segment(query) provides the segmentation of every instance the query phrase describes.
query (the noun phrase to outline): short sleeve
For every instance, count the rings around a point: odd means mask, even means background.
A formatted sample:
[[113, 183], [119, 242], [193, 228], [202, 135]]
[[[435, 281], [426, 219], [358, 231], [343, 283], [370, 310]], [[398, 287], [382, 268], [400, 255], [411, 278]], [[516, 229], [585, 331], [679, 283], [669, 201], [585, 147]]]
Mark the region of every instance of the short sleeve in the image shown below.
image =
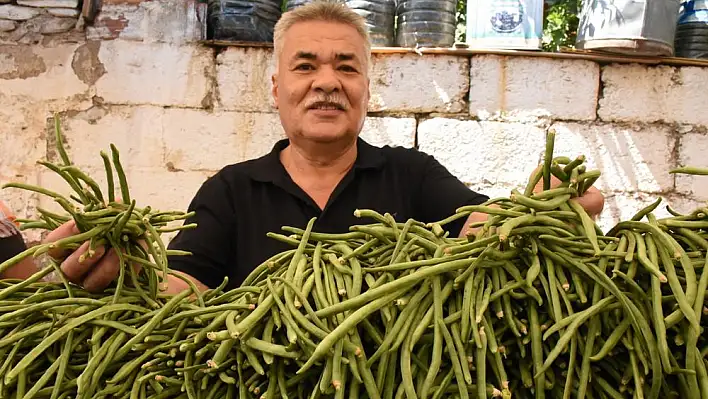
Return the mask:
[[[480, 204], [488, 200], [488, 196], [475, 192], [468, 187], [432, 156], [423, 153], [423, 163], [418, 206], [420, 214], [424, 222], [433, 222], [441, 220], [453, 215], [457, 209], [463, 206]], [[450, 236], [458, 236], [464, 225], [466, 218], [462, 218], [445, 225], [444, 229], [450, 232]]]
[[185, 224], [195, 223], [197, 227], [180, 231], [169, 244], [168, 248], [174, 250], [188, 251], [192, 255], [184, 255], [170, 256], [168, 260], [170, 268], [190, 275], [209, 287], [213, 288], [219, 285], [228, 272], [229, 264], [235, 258], [233, 254], [235, 250], [236, 219], [230, 199], [228, 185], [221, 174], [217, 174], [206, 181], [200, 188], [188, 207], [188, 212], [195, 212], [194, 216], [186, 220]]
[[5, 237], [0, 237], [0, 264], [26, 250], [26, 245], [21, 234], [16, 234]]

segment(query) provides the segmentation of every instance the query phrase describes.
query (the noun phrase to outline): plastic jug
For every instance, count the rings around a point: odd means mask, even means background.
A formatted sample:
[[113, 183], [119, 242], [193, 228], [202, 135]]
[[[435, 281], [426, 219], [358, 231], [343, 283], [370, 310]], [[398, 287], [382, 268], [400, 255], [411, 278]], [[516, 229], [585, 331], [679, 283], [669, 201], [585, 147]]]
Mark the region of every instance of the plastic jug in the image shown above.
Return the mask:
[[457, 2], [453, 0], [398, 0], [396, 11], [397, 17], [397, 27], [396, 44], [401, 47], [450, 47], [454, 45], [456, 28], [456, 14]]
[[684, 0], [680, 6], [678, 23], [675, 38], [675, 56], [687, 58], [708, 59], [708, 0]]
[[344, 3], [360, 15], [365, 18], [372, 46], [390, 47], [394, 45], [395, 27], [395, 0], [348, 0]]
[[207, 29], [207, 39], [230, 41], [259, 42], [272, 42], [274, 27], [281, 15], [281, 0], [207, 0], [207, 16], [208, 20]]

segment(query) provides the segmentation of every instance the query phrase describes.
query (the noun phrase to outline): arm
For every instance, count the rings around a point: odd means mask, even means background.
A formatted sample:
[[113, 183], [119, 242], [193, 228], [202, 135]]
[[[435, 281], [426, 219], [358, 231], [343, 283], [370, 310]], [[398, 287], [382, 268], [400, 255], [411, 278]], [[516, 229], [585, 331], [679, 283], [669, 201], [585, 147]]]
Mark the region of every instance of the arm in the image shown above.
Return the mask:
[[[14, 218], [8, 208], [0, 201], [0, 264], [25, 251], [27, 247], [21, 234], [14, 222]], [[33, 274], [37, 269], [31, 258], [25, 258], [23, 261], [11, 267], [0, 275], [0, 279], [25, 279]]]
[[[169, 267], [172, 271], [188, 278], [201, 290], [218, 285], [226, 274], [227, 263], [232, 259], [230, 255], [230, 226], [232, 218], [228, 218], [228, 209], [230, 203], [224, 192], [223, 182], [217, 177], [209, 180], [202, 186], [190, 205], [190, 211], [196, 211], [196, 215], [184, 223], [198, 223], [198, 228], [182, 231], [170, 244], [170, 249], [177, 249], [192, 252], [192, 256], [172, 256], [168, 259]], [[73, 252], [58, 250], [51, 251], [47, 254], [55, 259], [62, 259], [61, 270], [68, 280], [91, 292], [100, 292], [119, 276], [120, 269], [119, 256], [113, 248], [97, 247], [93, 256], [79, 262], [81, 256], [88, 250], [89, 242], [85, 243]], [[72, 220], [52, 231], [44, 241], [51, 242], [80, 233]], [[188, 284], [178, 277], [170, 275], [167, 278], [167, 292], [171, 294], [177, 293], [189, 288]]]
[[[0, 238], [0, 263], [1, 263], [9, 259], [26, 250], [27, 248], [21, 235], [18, 233], [10, 236]], [[24, 280], [36, 272], [37, 268], [32, 258], [28, 257], [17, 264], [12, 266], [0, 275], [0, 279], [17, 279]]]

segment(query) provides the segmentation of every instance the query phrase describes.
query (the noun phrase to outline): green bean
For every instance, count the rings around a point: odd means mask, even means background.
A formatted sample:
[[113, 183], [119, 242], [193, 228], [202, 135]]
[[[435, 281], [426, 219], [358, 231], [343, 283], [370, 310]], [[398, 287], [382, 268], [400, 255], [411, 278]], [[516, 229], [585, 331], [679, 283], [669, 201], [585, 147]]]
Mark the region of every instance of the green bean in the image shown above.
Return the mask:
[[708, 169], [704, 168], [701, 168], [685, 166], [686, 167], [680, 167], [672, 169], [669, 173], [676, 174], [702, 175], [708, 175]]

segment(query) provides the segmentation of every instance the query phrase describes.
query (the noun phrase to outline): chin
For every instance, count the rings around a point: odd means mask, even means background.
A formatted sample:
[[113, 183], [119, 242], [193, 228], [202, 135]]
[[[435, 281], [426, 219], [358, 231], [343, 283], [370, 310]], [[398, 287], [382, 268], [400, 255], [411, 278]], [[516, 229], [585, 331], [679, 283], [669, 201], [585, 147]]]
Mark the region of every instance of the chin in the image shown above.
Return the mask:
[[303, 129], [300, 136], [308, 140], [325, 143], [340, 141], [349, 138], [353, 135], [345, 129], [335, 127], [331, 125], [321, 124], [321, 125]]
[[319, 143], [332, 143], [341, 141], [345, 139], [349, 138], [350, 134], [343, 133], [339, 134], [330, 132], [310, 132], [308, 133], [303, 133], [302, 137], [307, 140]]

